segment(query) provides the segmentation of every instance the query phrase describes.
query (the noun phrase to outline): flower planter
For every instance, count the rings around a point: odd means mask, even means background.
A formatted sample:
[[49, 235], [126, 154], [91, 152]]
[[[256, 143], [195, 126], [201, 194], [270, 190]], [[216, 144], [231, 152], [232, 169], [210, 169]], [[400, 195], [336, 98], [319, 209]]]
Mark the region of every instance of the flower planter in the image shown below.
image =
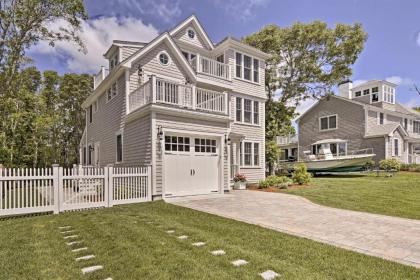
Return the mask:
[[246, 188], [246, 181], [237, 181], [239, 182], [235, 182], [234, 185], [234, 189], [239, 190], [245, 190]]

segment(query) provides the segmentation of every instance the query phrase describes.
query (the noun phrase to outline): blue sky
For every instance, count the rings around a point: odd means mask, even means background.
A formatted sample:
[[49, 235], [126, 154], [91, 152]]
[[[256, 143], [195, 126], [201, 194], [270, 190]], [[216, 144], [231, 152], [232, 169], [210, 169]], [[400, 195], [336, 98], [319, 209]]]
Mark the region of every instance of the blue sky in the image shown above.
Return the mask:
[[[196, 14], [213, 41], [217, 42], [229, 34], [238, 38], [259, 30], [265, 25], [273, 23], [283, 26], [288, 26], [297, 21], [308, 22], [315, 20], [322, 20], [333, 26], [338, 23], [351, 23], [360, 22], [369, 36], [363, 52], [354, 66], [352, 80], [356, 82], [372, 79], [386, 79], [399, 84], [397, 91], [399, 101], [410, 106], [420, 106], [420, 97], [411, 90], [413, 82], [420, 84], [420, 1], [416, 0], [346, 0], [283, 0], [279, 1], [271, 0], [203, 0], [199, 1], [185, 0], [145, 0], [141, 1], [129, 0], [85, 0], [90, 19], [84, 23], [84, 37], [89, 52], [85, 55], [77, 52], [75, 46], [64, 43], [58, 44], [54, 50], [42, 43], [29, 51], [36, 64], [41, 70], [52, 69], [62, 72], [95, 72], [104, 63], [101, 56], [113, 39], [149, 41], [159, 33], [169, 29], [192, 13]], [[302, 105], [302, 110], [311, 104]]]

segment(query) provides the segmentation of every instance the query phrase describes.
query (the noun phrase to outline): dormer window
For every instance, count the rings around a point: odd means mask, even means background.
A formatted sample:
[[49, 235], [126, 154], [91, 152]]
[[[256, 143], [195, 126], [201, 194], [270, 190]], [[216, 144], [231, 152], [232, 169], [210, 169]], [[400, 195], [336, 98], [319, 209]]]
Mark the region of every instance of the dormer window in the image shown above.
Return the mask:
[[190, 39], [194, 39], [195, 37], [195, 31], [192, 29], [188, 29], [187, 32], [187, 34]]

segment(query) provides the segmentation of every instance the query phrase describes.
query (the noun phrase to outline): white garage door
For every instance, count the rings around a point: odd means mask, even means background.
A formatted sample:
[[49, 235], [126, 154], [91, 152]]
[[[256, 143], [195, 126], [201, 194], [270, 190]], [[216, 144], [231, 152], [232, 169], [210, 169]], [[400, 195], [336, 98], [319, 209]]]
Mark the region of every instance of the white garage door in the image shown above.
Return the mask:
[[206, 194], [218, 192], [219, 180], [219, 154], [218, 141], [214, 139], [202, 137], [176, 136], [165, 136], [164, 158], [165, 196], [174, 196], [191, 195]]

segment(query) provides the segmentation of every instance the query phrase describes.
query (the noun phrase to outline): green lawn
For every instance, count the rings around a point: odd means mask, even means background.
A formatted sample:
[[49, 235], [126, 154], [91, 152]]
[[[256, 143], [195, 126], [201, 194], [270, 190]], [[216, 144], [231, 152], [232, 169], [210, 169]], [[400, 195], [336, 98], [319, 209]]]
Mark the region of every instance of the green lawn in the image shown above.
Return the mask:
[[344, 175], [324, 176], [314, 177], [312, 183], [313, 187], [300, 189], [296, 189], [280, 190], [283, 192], [303, 196], [316, 203], [333, 207], [401, 217], [416, 219], [420, 219], [420, 173], [399, 172], [395, 177], [387, 178], [383, 176], [379, 177], [375, 175]]
[[[127, 205], [104, 209], [43, 216], [16, 218], [0, 221], [0, 279], [104, 279], [108, 277], [115, 279], [259, 279], [258, 273], [271, 269], [281, 274], [281, 279], [420, 279], [420, 270], [388, 261], [360, 254], [251, 225], [159, 202]], [[78, 231], [89, 251], [79, 255], [94, 254], [98, 257], [93, 261], [86, 261], [82, 264], [74, 261], [76, 254], [71, 252], [57, 228], [64, 225], [70, 225]], [[88, 276], [81, 276], [80, 268], [88, 265], [100, 264], [104, 266], [104, 270]], [[249, 260], [249, 264], [239, 268], [233, 267], [229, 262], [239, 258]], [[213, 256], [209, 252], [216, 249], [223, 249], [228, 253], [224, 256]], [[208, 245], [198, 248], [190, 245], [195, 241], [205, 241]], [[179, 240], [175, 237], [182, 234], [190, 236], [188, 240]], [[166, 233], [167, 229], [176, 229], [176, 235]], [[153, 225], [146, 222], [154, 221]]]

